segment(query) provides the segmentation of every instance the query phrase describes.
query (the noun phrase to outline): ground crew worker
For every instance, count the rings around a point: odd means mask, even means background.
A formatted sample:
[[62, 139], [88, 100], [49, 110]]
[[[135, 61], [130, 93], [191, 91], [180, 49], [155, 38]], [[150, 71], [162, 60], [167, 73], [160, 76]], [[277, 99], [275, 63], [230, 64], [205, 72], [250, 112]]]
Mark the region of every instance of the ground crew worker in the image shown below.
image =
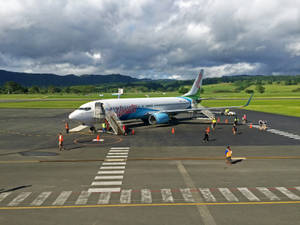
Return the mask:
[[232, 131], [235, 136], [237, 132], [237, 126], [234, 124], [232, 128]]
[[242, 118], [243, 124], [247, 123], [247, 117], [245, 113]]
[[225, 109], [224, 114], [224, 115], [228, 115], [229, 111], [229, 109]]
[[259, 125], [259, 129], [262, 130], [263, 128], [263, 121], [261, 120], [258, 121]]
[[123, 125], [123, 128], [122, 126], [124, 133], [125, 137], [127, 134], [127, 130], [125, 125]]
[[59, 133], [58, 139], [59, 143], [58, 141], [59, 147], [59, 151], [63, 151], [61, 150], [65, 149], [63, 145], [63, 137], [62, 133]]
[[229, 145], [228, 145], [225, 151], [226, 163], [228, 164], [232, 164], [232, 158], [231, 160], [232, 152], [232, 151]]
[[215, 130], [216, 125], [217, 121], [215, 117], [214, 117], [212, 121], [212, 125], [211, 125], [213, 130]]
[[234, 119], [234, 125], [237, 126], [238, 124], [238, 118], [236, 116]]
[[207, 143], [205, 142], [209, 142], [209, 129], [205, 129], [203, 141], [203, 142]]
[[67, 135], [69, 132], [69, 125], [67, 121], [65, 124], [65, 128]]
[[106, 123], [104, 123], [106, 122], [102, 123], [102, 130], [104, 134], [106, 131]]

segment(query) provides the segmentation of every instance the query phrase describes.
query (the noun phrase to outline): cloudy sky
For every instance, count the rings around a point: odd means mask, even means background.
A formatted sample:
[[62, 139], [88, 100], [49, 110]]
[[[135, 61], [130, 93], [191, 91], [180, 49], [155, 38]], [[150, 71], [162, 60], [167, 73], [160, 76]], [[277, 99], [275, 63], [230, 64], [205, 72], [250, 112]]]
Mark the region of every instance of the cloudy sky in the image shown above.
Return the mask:
[[62, 75], [67, 74], [104, 74], [119, 73], [141, 78], [165, 78], [190, 79], [194, 77], [201, 68], [205, 69], [206, 76], [213, 77], [238, 74], [300, 74], [300, 0], [253, 0], [249, 1], [229, 0], [93, 0], [0, 0], [0, 69], [15, 71], [54, 73]]

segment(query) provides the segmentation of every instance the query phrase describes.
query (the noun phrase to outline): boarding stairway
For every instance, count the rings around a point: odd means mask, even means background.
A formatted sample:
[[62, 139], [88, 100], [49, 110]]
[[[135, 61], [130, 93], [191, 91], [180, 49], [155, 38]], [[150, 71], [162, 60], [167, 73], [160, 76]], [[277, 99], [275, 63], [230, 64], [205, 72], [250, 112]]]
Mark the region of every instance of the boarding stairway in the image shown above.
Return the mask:
[[210, 110], [206, 110], [205, 107], [200, 104], [199, 105], [198, 103], [197, 108], [203, 109], [205, 109], [200, 112], [205, 115], [207, 117], [209, 118], [207, 119], [213, 120], [211, 119], [215, 118], [215, 116]]
[[98, 123], [104, 123], [105, 121], [106, 120], [111, 128], [112, 128], [114, 134], [119, 135], [124, 134], [124, 131], [122, 127], [123, 125], [114, 111], [108, 109], [112, 108], [107, 105], [106, 103], [106, 109], [104, 109], [103, 103], [99, 102], [96, 102], [95, 104], [94, 117]]

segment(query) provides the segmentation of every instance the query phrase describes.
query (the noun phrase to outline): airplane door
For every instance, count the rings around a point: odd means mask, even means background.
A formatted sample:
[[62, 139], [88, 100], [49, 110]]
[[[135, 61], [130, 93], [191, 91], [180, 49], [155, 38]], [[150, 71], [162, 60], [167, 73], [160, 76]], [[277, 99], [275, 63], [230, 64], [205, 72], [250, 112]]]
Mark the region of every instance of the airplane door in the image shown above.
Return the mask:
[[100, 122], [104, 121], [105, 117], [105, 111], [103, 105], [104, 104], [100, 102], [96, 102], [95, 104], [94, 117], [94, 119], [95, 117], [97, 121]]

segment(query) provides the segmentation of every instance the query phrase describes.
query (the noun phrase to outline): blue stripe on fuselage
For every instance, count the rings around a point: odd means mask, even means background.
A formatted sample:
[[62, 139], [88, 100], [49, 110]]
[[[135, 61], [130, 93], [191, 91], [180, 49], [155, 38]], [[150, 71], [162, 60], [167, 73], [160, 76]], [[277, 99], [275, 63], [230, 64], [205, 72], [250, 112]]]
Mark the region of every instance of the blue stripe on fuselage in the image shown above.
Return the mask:
[[135, 112], [134, 113], [130, 113], [122, 115], [120, 118], [120, 120], [139, 119], [144, 118], [147, 113], [151, 112], [160, 111], [158, 110], [157, 110], [149, 108], [137, 108]]
[[184, 96], [180, 97], [177, 98], [181, 98], [187, 100], [189, 103], [189, 107], [186, 108], [192, 108], [192, 99], [187, 97], [182, 97]]

